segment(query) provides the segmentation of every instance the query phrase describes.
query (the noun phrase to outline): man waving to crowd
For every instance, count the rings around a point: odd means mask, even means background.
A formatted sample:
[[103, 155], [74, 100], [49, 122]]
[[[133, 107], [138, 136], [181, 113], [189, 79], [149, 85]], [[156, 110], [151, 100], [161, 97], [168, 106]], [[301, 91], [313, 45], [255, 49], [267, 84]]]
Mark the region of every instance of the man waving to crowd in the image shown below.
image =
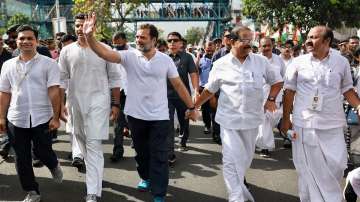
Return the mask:
[[137, 170], [141, 179], [142, 179], [138, 185], [138, 190], [145, 191], [151, 189], [151, 192], [154, 197], [154, 202], [163, 202], [166, 194], [169, 179], [168, 156], [168, 149], [167, 138], [169, 134], [169, 114], [167, 94], [167, 79], [169, 79], [173, 87], [188, 108], [187, 116], [193, 120], [195, 120], [197, 116], [194, 105], [188, 91], [180, 79], [175, 65], [170, 57], [156, 50], [155, 48], [159, 33], [157, 29], [154, 25], [148, 24], [141, 25], [136, 34], [136, 39], [137, 51], [115, 51], [110, 49], [99, 42], [94, 37], [96, 18], [94, 13], [85, 20], [83, 29], [90, 47], [100, 57], [110, 62], [121, 63], [124, 67], [126, 71], [128, 80], [128, 93], [125, 105], [124, 113], [127, 115], [136, 153]]

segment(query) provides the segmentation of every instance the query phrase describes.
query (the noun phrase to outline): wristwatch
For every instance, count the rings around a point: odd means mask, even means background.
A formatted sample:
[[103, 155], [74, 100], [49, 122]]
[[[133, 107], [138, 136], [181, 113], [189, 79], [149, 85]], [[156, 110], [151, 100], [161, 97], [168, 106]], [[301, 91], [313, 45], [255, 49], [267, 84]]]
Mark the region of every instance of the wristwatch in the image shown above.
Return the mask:
[[269, 101], [275, 102], [276, 98], [277, 97], [270, 96], [266, 99]]

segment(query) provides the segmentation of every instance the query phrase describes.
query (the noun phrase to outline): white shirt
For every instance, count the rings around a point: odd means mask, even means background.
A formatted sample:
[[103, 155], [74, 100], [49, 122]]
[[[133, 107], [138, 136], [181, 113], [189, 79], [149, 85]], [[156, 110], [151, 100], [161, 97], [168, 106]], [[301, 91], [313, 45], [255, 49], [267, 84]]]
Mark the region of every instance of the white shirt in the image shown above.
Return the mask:
[[[280, 56], [281, 58], [284, 63], [286, 68], [290, 65], [293, 60], [293, 57], [289, 57], [291, 58], [287, 60], [283, 57], [282, 56], [281, 54]], [[286, 70], [285, 73], [286, 75]]]
[[[125, 69], [122, 64], [117, 64], [118, 68], [119, 68], [120, 74], [121, 89], [124, 90], [125, 95], [127, 95], [127, 85], [128, 87], [127, 80], [127, 75]], [[128, 45], [128, 49], [127, 50], [131, 51], [135, 51], [136, 49]], [[114, 49], [112, 49], [116, 51], [118, 50]]]
[[282, 77], [283, 78], [284, 78], [286, 71], [286, 66], [282, 58], [279, 56], [275, 54], [272, 54], [272, 56], [269, 60], [270, 64], [271, 64], [278, 67], [280, 69], [280, 73]]
[[172, 59], [167, 55], [158, 51], [155, 54], [149, 61], [140, 51], [126, 51], [119, 51], [121, 59], [121, 63], [124, 67], [127, 73], [128, 87], [128, 92], [125, 105], [124, 113], [138, 119], [146, 120], [150, 121], [155, 120], [169, 120], [168, 102], [167, 95], [167, 79], [179, 77], [177, 69]]
[[4, 63], [1, 71], [0, 82], [0, 91], [2, 92], [11, 93], [11, 99], [7, 117], [10, 122], [17, 127], [24, 128], [36, 127], [49, 121], [53, 115], [52, 105], [48, 95], [48, 88], [52, 86], [60, 85], [60, 76], [59, 67], [55, 60], [39, 54], [36, 54], [29, 62], [20, 61], [19, 56], [9, 60]]
[[250, 129], [257, 128], [262, 122], [264, 117], [263, 100], [263, 90], [264, 80], [271, 85], [282, 81], [279, 71], [274, 69], [270, 64], [266, 58], [260, 55], [250, 53], [243, 64], [231, 53], [219, 59], [215, 62], [209, 76], [208, 82], [205, 86], [212, 94], [220, 90], [220, 95], [215, 120], [223, 127], [229, 129]]
[[[304, 128], [327, 129], [342, 127], [346, 125], [345, 117], [343, 107], [343, 103], [342, 94], [353, 88], [353, 83], [350, 71], [350, 67], [346, 58], [330, 50], [328, 57], [320, 61], [313, 57], [311, 53], [297, 57], [289, 67], [286, 75], [284, 88], [296, 91], [293, 114], [293, 121], [294, 125]], [[311, 102], [317, 92], [323, 99], [322, 106], [320, 111], [312, 110], [310, 108]]]

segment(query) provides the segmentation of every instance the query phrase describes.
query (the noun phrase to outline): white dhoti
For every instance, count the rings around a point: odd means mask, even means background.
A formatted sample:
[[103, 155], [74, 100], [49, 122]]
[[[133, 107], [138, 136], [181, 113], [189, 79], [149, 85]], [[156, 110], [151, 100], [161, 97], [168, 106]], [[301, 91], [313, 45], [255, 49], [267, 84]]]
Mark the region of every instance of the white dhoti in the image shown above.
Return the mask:
[[250, 166], [254, 155], [255, 149], [255, 145], [256, 135], [258, 132], [258, 128], [246, 130], [237, 130], [225, 129], [221, 126], [222, 154], [223, 152], [223, 173], [225, 182], [229, 195], [229, 202], [235, 202], [254, 201], [253, 197], [246, 187], [244, 183], [244, 178], [246, 171]]
[[273, 112], [266, 111], [265, 116], [263, 122], [259, 127], [258, 136], [257, 134], [256, 141], [256, 146], [260, 148], [260, 149], [264, 149], [273, 150], [275, 147], [275, 141], [274, 136], [273, 129], [278, 123], [282, 115], [282, 107]]
[[302, 202], [338, 202], [342, 201], [342, 194], [341, 181], [345, 167], [346, 169], [347, 155], [343, 131], [343, 127], [325, 130], [301, 128], [294, 126], [294, 129], [297, 134], [296, 138], [293, 142], [292, 148], [294, 165], [298, 174], [299, 195]]
[[353, 188], [354, 192], [359, 196], [360, 196], [360, 168], [358, 168], [348, 173], [347, 178], [346, 180], [350, 183]]

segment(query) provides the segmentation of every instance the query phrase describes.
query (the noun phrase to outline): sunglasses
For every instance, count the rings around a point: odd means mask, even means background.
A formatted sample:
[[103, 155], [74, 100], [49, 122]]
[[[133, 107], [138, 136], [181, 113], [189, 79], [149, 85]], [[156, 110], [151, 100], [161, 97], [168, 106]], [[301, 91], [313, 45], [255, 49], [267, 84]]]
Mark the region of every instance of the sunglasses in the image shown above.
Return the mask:
[[167, 41], [168, 43], [179, 42], [181, 40], [179, 39], [168, 39]]

